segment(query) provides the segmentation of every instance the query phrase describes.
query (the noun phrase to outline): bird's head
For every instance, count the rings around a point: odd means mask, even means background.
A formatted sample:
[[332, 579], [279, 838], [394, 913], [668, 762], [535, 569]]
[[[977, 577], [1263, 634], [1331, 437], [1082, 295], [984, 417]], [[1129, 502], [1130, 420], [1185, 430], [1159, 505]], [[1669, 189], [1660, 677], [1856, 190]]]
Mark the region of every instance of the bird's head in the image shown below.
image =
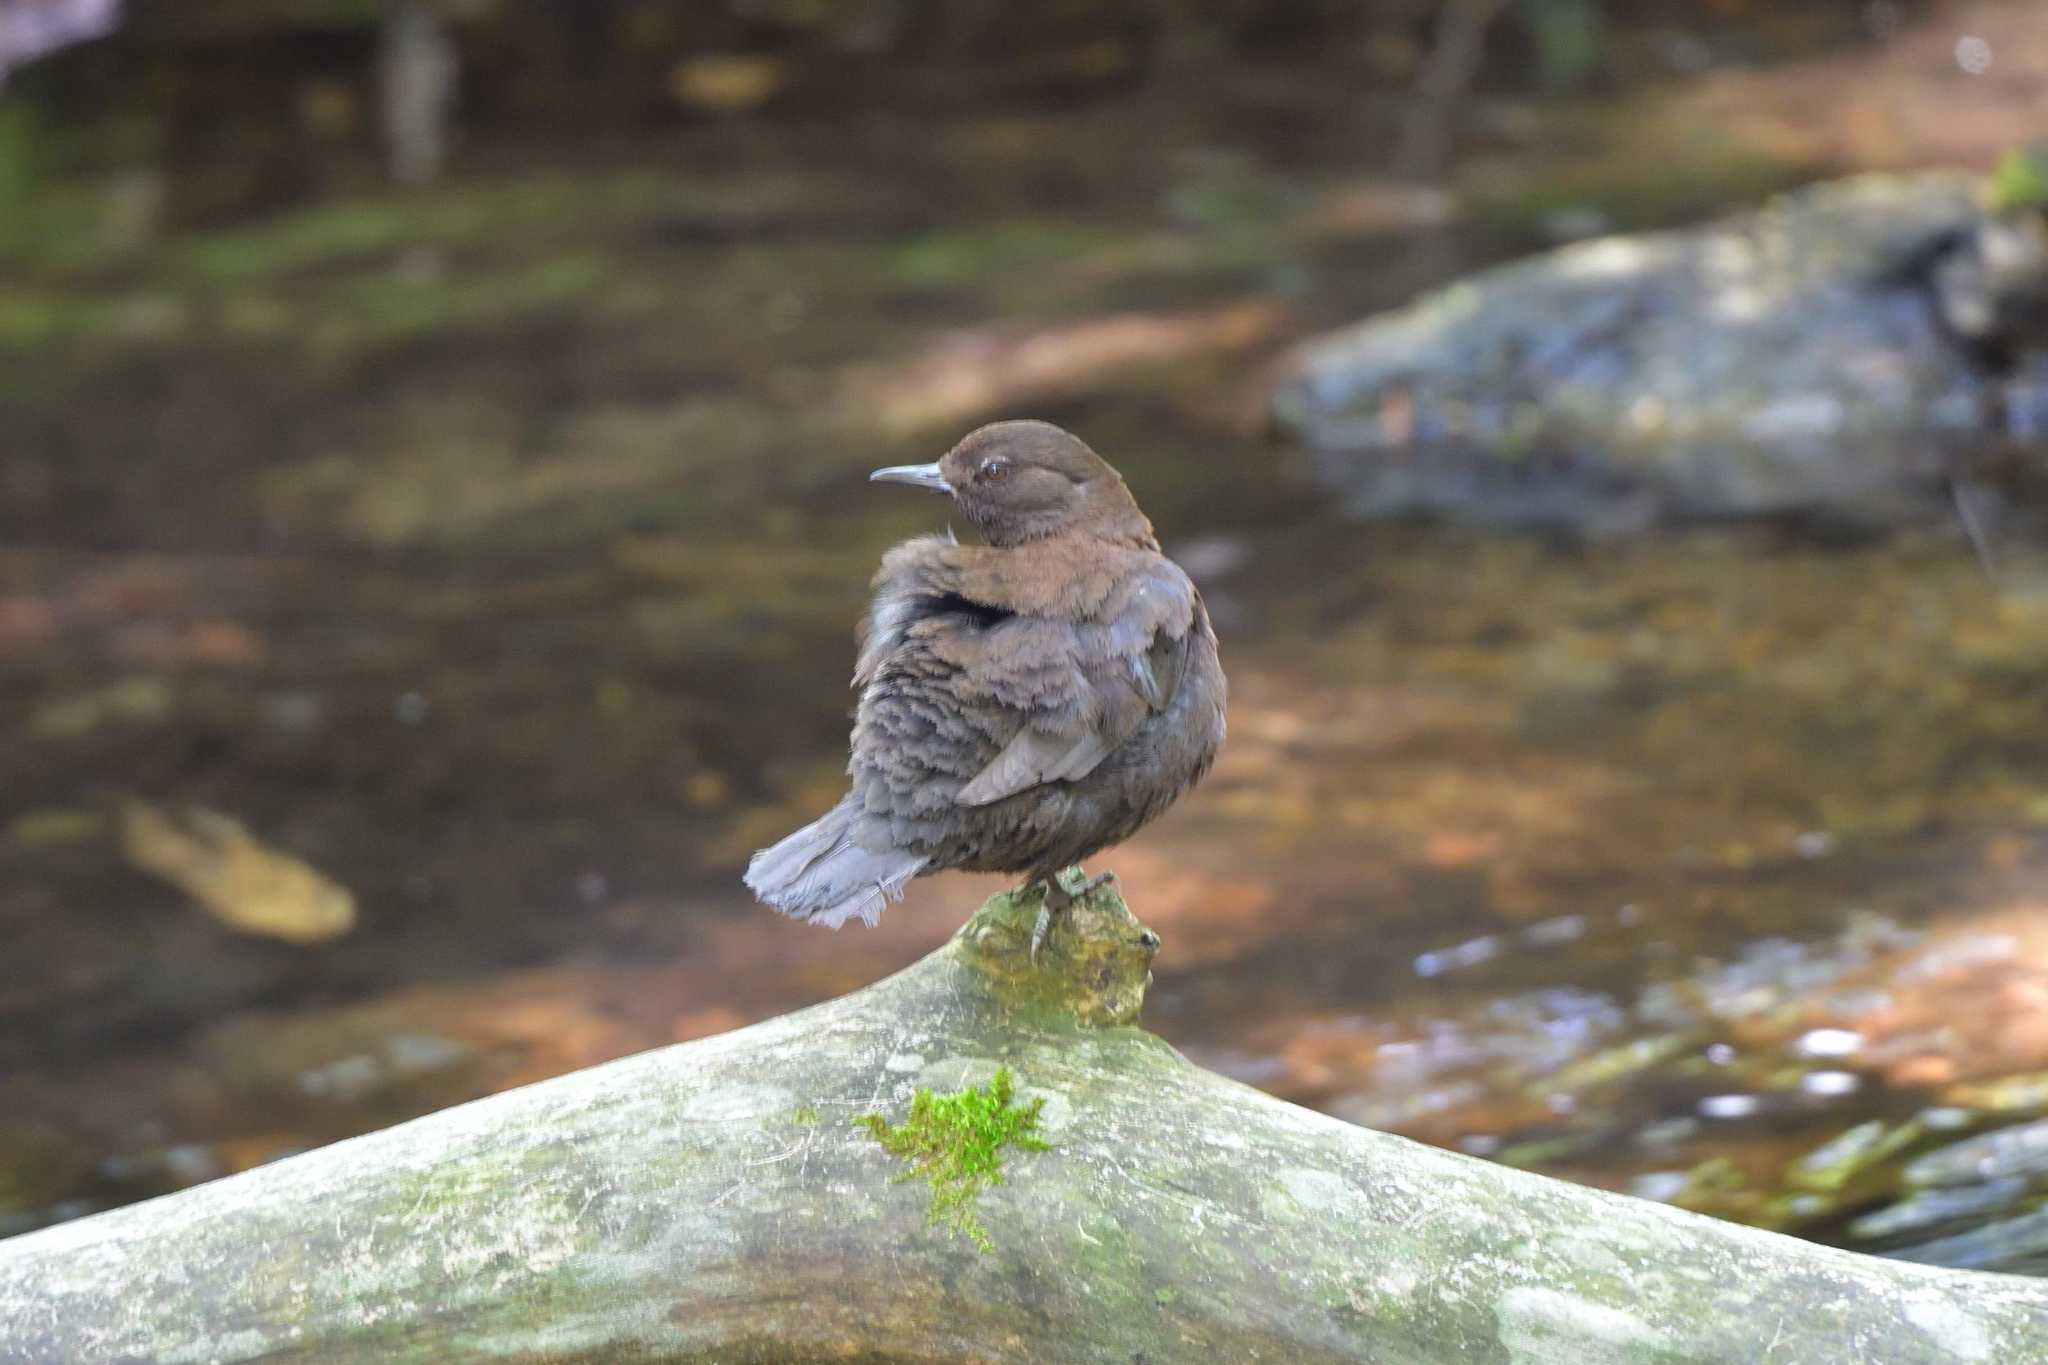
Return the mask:
[[972, 431], [935, 464], [886, 467], [870, 474], [872, 481], [903, 483], [950, 495], [991, 545], [1008, 546], [1067, 532], [1080, 532], [1108, 540], [1156, 547], [1152, 529], [1118, 473], [1077, 437], [1052, 424], [1032, 419], [993, 423]]

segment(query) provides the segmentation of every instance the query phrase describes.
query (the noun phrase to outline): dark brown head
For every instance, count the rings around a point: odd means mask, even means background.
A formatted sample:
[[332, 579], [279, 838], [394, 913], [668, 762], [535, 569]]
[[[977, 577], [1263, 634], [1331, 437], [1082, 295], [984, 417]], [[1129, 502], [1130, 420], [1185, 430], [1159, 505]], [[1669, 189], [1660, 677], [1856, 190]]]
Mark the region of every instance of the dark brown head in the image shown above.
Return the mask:
[[889, 467], [874, 471], [870, 480], [905, 483], [949, 494], [991, 545], [1008, 546], [1067, 532], [1082, 532], [1102, 539], [1156, 548], [1152, 528], [1132, 498], [1120, 475], [1078, 438], [1052, 424], [1030, 419], [988, 424], [968, 434], [936, 464]]

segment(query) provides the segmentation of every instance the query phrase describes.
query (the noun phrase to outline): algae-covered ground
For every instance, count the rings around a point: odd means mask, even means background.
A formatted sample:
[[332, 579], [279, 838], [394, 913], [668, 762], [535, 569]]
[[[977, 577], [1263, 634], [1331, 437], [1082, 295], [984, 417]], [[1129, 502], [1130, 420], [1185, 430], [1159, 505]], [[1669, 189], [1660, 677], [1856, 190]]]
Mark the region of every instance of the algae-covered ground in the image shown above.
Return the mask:
[[[1797, 526], [1702, 527], [1583, 545], [1338, 521], [1261, 422], [1271, 359], [1288, 343], [1552, 238], [1563, 215], [1621, 226], [1680, 221], [1806, 176], [1922, 154], [1690, 126], [1663, 163], [1582, 111], [1499, 107], [1465, 174], [1420, 189], [1380, 175], [1381, 123], [1348, 117], [1342, 82], [1246, 69], [1229, 79], [953, 118], [729, 120], [610, 139], [475, 140], [435, 187], [342, 186], [259, 215], [148, 227], [149, 183], [99, 174], [23, 182], [0, 251], [0, 931], [0, 1231], [121, 1202], [642, 1046], [716, 1031], [864, 984], [939, 942], [994, 885], [962, 876], [925, 882], [872, 933], [819, 934], [752, 908], [736, 880], [747, 854], [837, 796], [855, 618], [878, 552], [943, 520], [937, 504], [864, 484], [872, 466], [933, 457], [976, 420], [1029, 413], [1071, 424], [1119, 464], [1212, 605], [1234, 685], [1230, 748], [1206, 786], [1107, 864], [1165, 944], [1146, 1021], [1205, 1064], [1345, 1116], [1536, 1167], [1863, 1245], [1849, 1225], [1912, 1186], [1906, 1164], [1954, 1139], [2048, 1112], [2048, 951], [2033, 926], [2048, 843], [2048, 600], [2025, 538], [1995, 527], [1996, 581], [1945, 521], [1870, 538]], [[122, 853], [131, 801], [246, 830], [262, 883], [346, 888], [354, 928], [312, 945], [245, 932]]]

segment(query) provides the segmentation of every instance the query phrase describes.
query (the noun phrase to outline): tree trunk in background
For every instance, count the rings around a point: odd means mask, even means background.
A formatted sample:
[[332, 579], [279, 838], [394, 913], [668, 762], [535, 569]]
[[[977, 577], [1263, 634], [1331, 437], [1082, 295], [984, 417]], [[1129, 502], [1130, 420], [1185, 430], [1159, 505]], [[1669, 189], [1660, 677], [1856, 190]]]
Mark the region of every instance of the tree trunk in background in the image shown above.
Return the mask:
[[1446, 0], [1437, 20], [1430, 52], [1425, 57], [1410, 108], [1403, 118], [1392, 164], [1396, 175], [1419, 179], [1433, 178], [1443, 172], [1458, 104], [1468, 93], [1479, 67], [1488, 31], [1509, 0]]
[[401, 184], [427, 184], [437, 178], [446, 156], [449, 123], [459, 78], [459, 55], [441, 13], [425, 0], [401, 0], [382, 26], [378, 64], [379, 105], [390, 175]]
[[[1326, 1118], [1203, 1071], [1133, 1025], [1157, 941], [1106, 891], [1069, 911], [1040, 970], [1025, 959], [1032, 904], [996, 897], [948, 945], [898, 975], [853, 995], [719, 1037], [658, 1050], [487, 1099], [154, 1201], [0, 1242], [0, 1357], [10, 1361], [816, 1361], [1043, 1361], [1714, 1362], [2012, 1362], [2048, 1359], [2048, 1283], [1877, 1260], [1488, 1164]], [[1009, 1152], [1006, 1180], [978, 1200], [992, 1251], [924, 1225], [929, 1194], [851, 1120], [870, 1111], [901, 1119], [913, 1091], [983, 1083], [1001, 1063], [1042, 1107], [1043, 1152]]]

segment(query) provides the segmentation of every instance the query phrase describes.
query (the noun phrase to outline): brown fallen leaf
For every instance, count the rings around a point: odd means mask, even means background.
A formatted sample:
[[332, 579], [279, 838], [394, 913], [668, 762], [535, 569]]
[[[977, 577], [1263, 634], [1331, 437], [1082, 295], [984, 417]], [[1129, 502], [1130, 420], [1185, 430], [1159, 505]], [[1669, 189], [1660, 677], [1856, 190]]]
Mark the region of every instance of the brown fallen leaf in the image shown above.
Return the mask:
[[234, 930], [297, 944], [318, 944], [347, 934], [356, 922], [353, 894], [308, 864], [262, 845], [238, 820], [208, 809], [193, 806], [175, 815], [145, 802], [129, 800], [122, 809], [121, 830], [123, 853], [132, 865], [171, 883], [191, 896], [205, 912]]

